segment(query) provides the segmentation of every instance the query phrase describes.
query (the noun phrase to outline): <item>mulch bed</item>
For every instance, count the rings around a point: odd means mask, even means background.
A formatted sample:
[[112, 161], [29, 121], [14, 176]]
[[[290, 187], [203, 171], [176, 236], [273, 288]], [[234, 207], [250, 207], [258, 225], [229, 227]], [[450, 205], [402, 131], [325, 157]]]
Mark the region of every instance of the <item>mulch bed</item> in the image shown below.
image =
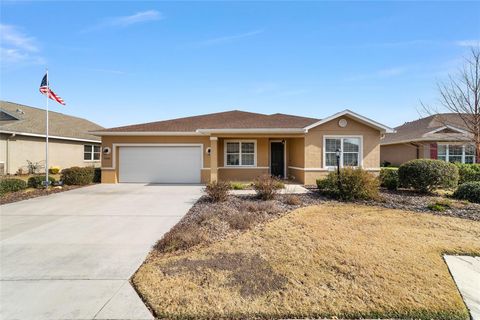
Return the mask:
[[48, 189], [29, 189], [13, 192], [8, 193], [0, 197], [0, 205], [5, 204], [16, 202], [20, 201], [34, 198], [44, 196], [51, 194], [58, 193], [83, 187], [85, 186], [74, 186], [67, 185], [59, 187], [52, 187]]

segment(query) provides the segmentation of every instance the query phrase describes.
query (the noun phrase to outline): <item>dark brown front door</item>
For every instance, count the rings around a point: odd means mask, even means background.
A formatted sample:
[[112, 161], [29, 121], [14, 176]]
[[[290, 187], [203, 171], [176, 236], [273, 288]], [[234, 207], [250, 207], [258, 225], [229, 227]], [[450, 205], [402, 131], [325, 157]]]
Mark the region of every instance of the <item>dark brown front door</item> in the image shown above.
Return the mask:
[[272, 175], [277, 177], [284, 178], [284, 167], [285, 163], [284, 154], [284, 147], [285, 147], [283, 142], [271, 142], [271, 146], [270, 150], [271, 154], [271, 173]]

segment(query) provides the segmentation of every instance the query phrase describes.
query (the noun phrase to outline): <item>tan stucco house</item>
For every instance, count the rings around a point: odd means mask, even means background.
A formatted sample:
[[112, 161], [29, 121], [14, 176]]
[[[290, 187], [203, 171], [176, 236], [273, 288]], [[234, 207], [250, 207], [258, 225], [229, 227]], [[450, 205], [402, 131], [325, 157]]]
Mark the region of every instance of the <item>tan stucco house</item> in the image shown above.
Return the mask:
[[[0, 174], [28, 173], [27, 160], [35, 163], [39, 163], [41, 167], [37, 172], [45, 172], [45, 149], [46, 117], [45, 110], [5, 101], [0, 101]], [[89, 131], [102, 129], [104, 128], [90, 121], [56, 112], [49, 111], [49, 167], [60, 167], [61, 169], [74, 166], [100, 166], [100, 138], [89, 133]]]
[[458, 114], [447, 113], [430, 116], [406, 123], [400, 126], [396, 127], [394, 133], [387, 133], [381, 141], [381, 162], [386, 163], [396, 166], [413, 159], [437, 159], [451, 162], [470, 163], [476, 163], [475, 148], [473, 141], [473, 136], [469, 133], [463, 120]]
[[102, 137], [102, 183], [128, 182], [157, 183], [204, 183], [217, 180], [250, 181], [260, 175], [267, 173], [284, 178], [293, 178], [298, 182], [309, 185], [315, 184], [316, 179], [325, 175], [336, 167], [336, 149], [341, 150], [341, 166], [357, 166], [373, 172], [378, 172], [380, 165], [380, 137], [393, 129], [348, 110], [342, 111], [322, 120], [286, 114], [273, 114], [269, 115], [235, 110], [231, 111], [107, 129], [91, 132]]

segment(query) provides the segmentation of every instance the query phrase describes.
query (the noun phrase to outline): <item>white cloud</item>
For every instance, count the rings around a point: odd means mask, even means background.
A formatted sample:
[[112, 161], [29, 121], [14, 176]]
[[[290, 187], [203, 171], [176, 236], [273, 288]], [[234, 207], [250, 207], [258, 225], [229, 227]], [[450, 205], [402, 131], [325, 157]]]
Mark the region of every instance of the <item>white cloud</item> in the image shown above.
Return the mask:
[[480, 46], [480, 40], [476, 39], [478, 40], [463, 40], [457, 41], [454, 43], [458, 46], [467, 47], [473, 47]]
[[223, 43], [231, 42], [239, 39], [251, 37], [260, 34], [264, 32], [264, 30], [254, 30], [252, 31], [239, 34], [217, 37], [208, 39], [195, 43], [198, 45], [205, 46], [218, 44]]
[[2, 45], [5, 45], [21, 49], [26, 51], [33, 52], [37, 52], [38, 48], [33, 37], [29, 37], [20, 31], [17, 27], [10, 25], [0, 24], [0, 37]]
[[93, 26], [87, 28], [82, 31], [86, 32], [93, 31], [99, 29], [105, 28], [120, 27], [127, 27], [135, 24], [152, 21], [161, 20], [165, 17], [157, 10], [148, 10], [146, 11], [138, 12], [132, 15], [126, 16], [111, 17], [105, 19], [99, 23]]
[[40, 50], [34, 37], [31, 37], [20, 31], [18, 27], [12, 25], [0, 24], [0, 48], [1, 66], [3, 67], [22, 64], [42, 64], [46, 61], [38, 53]]

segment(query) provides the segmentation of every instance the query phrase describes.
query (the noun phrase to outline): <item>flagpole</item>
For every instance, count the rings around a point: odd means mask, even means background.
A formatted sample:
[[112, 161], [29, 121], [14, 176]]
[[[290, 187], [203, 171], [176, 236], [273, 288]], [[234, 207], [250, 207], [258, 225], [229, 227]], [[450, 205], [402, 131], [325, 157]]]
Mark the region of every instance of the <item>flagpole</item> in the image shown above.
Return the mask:
[[48, 145], [49, 141], [49, 87], [48, 72], [48, 68], [47, 66], [46, 71], [47, 88], [46, 101], [46, 163], [45, 168], [46, 186], [47, 190], [49, 185], [48, 173], [49, 163], [48, 159], [49, 151]]

